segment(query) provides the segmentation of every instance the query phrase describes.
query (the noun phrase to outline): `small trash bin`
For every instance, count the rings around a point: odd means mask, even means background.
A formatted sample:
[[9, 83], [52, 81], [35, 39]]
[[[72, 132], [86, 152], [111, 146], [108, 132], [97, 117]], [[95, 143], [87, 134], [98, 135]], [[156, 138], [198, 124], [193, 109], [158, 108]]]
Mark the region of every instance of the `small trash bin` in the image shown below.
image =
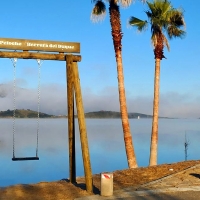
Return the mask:
[[112, 196], [113, 194], [113, 173], [109, 173], [105, 172], [106, 173], [101, 173], [101, 188], [100, 195], [103, 196]]

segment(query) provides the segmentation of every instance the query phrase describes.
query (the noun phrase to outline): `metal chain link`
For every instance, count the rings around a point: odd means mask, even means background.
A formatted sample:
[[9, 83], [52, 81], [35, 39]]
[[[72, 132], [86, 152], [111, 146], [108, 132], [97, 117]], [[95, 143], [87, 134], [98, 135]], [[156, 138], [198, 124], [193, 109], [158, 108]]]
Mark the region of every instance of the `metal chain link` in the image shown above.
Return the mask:
[[38, 148], [39, 144], [38, 146], [39, 134], [39, 127], [40, 123], [39, 125], [40, 113], [40, 94], [41, 90], [40, 86], [41, 78], [41, 71], [42, 61], [39, 59], [37, 59], [38, 67], [38, 98], [37, 107], [38, 105], [37, 110], [38, 108], [37, 113], [38, 111], [37, 120], [37, 142], [36, 153], [36, 157], [38, 157]]
[[11, 58], [11, 60], [13, 64], [13, 159], [15, 156], [15, 118], [16, 102], [16, 70], [17, 58]]

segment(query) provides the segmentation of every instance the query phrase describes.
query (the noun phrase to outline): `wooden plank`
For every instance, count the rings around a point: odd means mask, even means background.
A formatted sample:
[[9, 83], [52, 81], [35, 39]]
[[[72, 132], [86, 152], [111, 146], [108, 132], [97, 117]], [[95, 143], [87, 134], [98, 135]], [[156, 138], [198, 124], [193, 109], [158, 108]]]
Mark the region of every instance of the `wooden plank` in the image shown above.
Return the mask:
[[76, 103], [79, 126], [80, 136], [81, 143], [82, 153], [84, 168], [85, 175], [86, 189], [89, 193], [91, 193], [93, 192], [93, 188], [92, 173], [90, 159], [88, 142], [87, 135], [85, 119], [84, 112], [82, 97], [80, 83], [79, 75], [78, 70], [77, 62], [73, 62], [73, 68], [72, 66], [73, 72], [74, 83], [75, 95]]
[[14, 157], [13, 156], [12, 161], [21, 161], [34, 160], [39, 160], [39, 157]]
[[74, 42], [65, 42], [55, 41], [37, 40], [20, 39], [8, 38], [0, 38], [0, 49], [7, 49], [20, 50], [39, 51], [56, 52], [75, 53], [80, 53], [80, 43]]
[[66, 69], [67, 87], [67, 91], [68, 117], [68, 134], [69, 152], [69, 179], [71, 183], [76, 183], [76, 163], [75, 144], [75, 131], [74, 112], [74, 93], [73, 80], [72, 67], [73, 57], [71, 56], [67, 56], [66, 65]]
[[[66, 59], [66, 54], [61, 53], [57, 54], [43, 53], [44, 54], [40, 53], [25, 52], [27, 51], [23, 52], [10, 52], [6, 51], [2, 52], [0, 50], [0, 58], [11, 58], [28, 59], [33, 59], [50, 60], [54, 60], [65, 61]], [[78, 62], [82, 61], [81, 60], [81, 56], [77, 55], [73, 55], [73, 61]]]

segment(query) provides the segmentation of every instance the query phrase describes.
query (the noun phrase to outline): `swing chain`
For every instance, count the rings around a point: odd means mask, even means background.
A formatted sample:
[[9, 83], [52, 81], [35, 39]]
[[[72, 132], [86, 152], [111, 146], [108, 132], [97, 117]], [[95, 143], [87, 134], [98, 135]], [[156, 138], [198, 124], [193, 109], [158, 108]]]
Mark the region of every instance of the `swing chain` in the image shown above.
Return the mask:
[[38, 148], [39, 132], [39, 126], [40, 110], [40, 96], [41, 88], [40, 90], [41, 75], [41, 67], [43, 62], [39, 59], [36, 59], [36, 60], [38, 64], [38, 100], [37, 104], [38, 108], [37, 112], [38, 110], [37, 121], [37, 142], [36, 153], [36, 157], [38, 157]]
[[43, 60], [39, 59], [36, 59], [37, 62], [40, 67], [42, 66]]
[[13, 64], [13, 159], [15, 156], [15, 118], [16, 102], [16, 70], [17, 58], [11, 58], [11, 60]]
[[[11, 58], [11, 59], [13, 66], [13, 160], [26, 160], [26, 159], [22, 158], [22, 159], [17, 158], [15, 159], [15, 127], [15, 121], [16, 115], [15, 117], [16, 105], [16, 70], [17, 58]], [[41, 73], [41, 67], [42, 63], [40, 59], [37, 59], [38, 67], [38, 108], [37, 125], [37, 142], [36, 153], [36, 157], [37, 158], [38, 158], [38, 146], [39, 124], [39, 120], [40, 114], [39, 116], [40, 110], [40, 83], [41, 77], [40, 79]], [[35, 157], [30, 157], [32, 158], [31, 159], [35, 159], [35, 158]], [[28, 157], [27, 161], [29, 158]]]

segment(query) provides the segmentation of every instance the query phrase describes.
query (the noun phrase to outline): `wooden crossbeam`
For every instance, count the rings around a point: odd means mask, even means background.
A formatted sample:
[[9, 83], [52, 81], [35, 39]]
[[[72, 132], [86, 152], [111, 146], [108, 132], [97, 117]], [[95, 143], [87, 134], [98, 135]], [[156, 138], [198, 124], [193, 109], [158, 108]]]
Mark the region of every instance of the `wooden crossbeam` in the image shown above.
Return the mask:
[[[61, 53], [57, 54], [45, 53], [36, 53], [27, 51], [19, 52], [0, 51], [0, 58], [11, 58], [28, 59], [36, 59], [47, 60], [51, 60], [66, 61], [66, 55], [68, 54]], [[79, 55], [73, 55], [73, 61], [76, 62], [80, 62], [81, 60], [81, 56]]]

